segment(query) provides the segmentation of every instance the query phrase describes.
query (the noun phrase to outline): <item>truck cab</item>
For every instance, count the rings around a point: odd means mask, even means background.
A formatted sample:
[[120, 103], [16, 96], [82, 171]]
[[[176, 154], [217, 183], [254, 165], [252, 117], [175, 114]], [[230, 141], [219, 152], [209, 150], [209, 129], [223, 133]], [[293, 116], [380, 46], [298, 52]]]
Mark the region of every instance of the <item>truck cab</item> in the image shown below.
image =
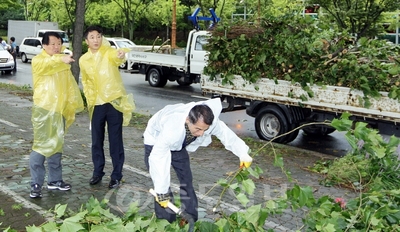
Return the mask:
[[168, 81], [175, 81], [182, 86], [187, 86], [193, 83], [200, 83], [200, 76], [206, 64], [207, 51], [204, 49], [204, 45], [208, 43], [208, 39], [211, 34], [207, 31], [192, 30], [188, 35], [187, 44], [184, 49], [175, 49], [171, 54], [148, 52], [131, 51], [128, 55], [128, 67], [137, 66], [140, 73], [145, 75], [145, 80], [148, 81], [151, 86], [156, 87], [164, 87]]
[[207, 53], [204, 47], [208, 42], [208, 37], [209, 39], [210, 35], [207, 31], [192, 31], [189, 35], [190, 42], [188, 44], [186, 50], [189, 51], [189, 54], [186, 54], [188, 61], [188, 65], [190, 72], [191, 73], [200, 75], [202, 72], [205, 66], [206, 62], [206, 57]]

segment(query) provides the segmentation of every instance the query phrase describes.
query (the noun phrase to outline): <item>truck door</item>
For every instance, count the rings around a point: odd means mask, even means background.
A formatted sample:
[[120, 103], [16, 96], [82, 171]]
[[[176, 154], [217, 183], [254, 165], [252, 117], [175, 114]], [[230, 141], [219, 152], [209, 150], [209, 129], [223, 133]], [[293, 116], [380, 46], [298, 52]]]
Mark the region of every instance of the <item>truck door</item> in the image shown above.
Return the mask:
[[192, 47], [191, 45], [192, 50], [190, 56], [190, 73], [193, 74], [201, 74], [206, 63], [206, 59], [205, 61], [207, 51], [206, 53], [203, 46], [208, 43], [208, 41], [209, 35], [205, 34], [198, 34], [192, 41]]

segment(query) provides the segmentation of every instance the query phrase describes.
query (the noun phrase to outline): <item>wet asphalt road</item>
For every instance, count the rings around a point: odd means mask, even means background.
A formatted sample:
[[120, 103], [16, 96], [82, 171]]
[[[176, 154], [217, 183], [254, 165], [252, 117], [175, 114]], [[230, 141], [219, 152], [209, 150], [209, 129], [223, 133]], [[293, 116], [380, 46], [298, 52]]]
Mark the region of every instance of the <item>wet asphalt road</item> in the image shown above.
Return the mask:
[[[122, 76], [126, 89], [128, 93], [133, 93], [138, 113], [149, 114], [153, 114], [167, 104], [184, 103], [202, 100], [209, 99], [209, 96], [203, 96], [199, 84], [194, 84], [187, 87], [182, 87], [174, 82], [168, 82], [164, 88], [156, 88], [152, 87], [144, 80], [144, 76], [139, 74], [132, 74], [121, 71]], [[288, 145], [339, 157], [344, 155], [351, 149], [342, 133], [336, 132], [324, 137], [313, 137], [307, 136], [300, 132], [297, 138]], [[239, 111], [229, 112], [221, 114], [221, 119], [233, 130], [238, 134], [253, 138], [258, 138], [254, 128], [254, 119], [246, 114], [244, 109]], [[8, 83], [25, 86], [32, 86], [31, 63], [23, 63], [18, 59], [17, 74], [0, 74], [0, 82]]]

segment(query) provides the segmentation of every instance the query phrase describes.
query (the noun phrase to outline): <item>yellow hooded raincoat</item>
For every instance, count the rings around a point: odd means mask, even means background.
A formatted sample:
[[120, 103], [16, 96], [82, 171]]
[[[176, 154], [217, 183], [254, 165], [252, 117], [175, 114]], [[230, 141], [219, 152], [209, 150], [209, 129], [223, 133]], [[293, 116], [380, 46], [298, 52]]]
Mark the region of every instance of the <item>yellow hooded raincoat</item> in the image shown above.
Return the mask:
[[64, 135], [71, 124], [74, 122], [76, 113], [82, 111], [84, 108], [82, 97], [78, 86], [70, 70], [70, 65], [62, 62], [61, 58], [65, 54], [48, 55], [44, 50], [32, 59], [33, 87], [34, 91], [33, 98], [34, 103], [31, 117], [34, 133], [33, 150], [47, 157], [51, 156], [56, 153], [63, 153]]
[[[123, 113], [123, 126], [127, 126], [131, 119], [132, 113], [135, 109], [135, 106], [132, 94], [127, 94], [123, 84], [121, 76], [118, 69], [119, 65], [123, 64], [126, 60], [117, 58], [117, 49], [111, 47], [108, 41], [103, 37], [101, 46], [97, 52], [93, 53], [89, 50], [79, 60], [82, 76], [82, 80], [83, 88], [89, 112], [90, 120], [92, 118], [94, 107], [98, 102], [112, 104], [114, 108]], [[127, 53], [130, 49], [122, 49]]]

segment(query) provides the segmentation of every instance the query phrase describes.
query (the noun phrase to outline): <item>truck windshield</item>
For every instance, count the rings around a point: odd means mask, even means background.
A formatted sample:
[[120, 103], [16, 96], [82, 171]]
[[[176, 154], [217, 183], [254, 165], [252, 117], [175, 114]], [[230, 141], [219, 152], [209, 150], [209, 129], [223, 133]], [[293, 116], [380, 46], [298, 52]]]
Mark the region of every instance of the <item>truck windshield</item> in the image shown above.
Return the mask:
[[124, 41], [115, 41], [118, 45], [119, 48], [128, 48], [136, 46], [132, 41], [126, 40], [122, 40]]
[[69, 41], [67, 34], [64, 32], [59, 32], [60, 35], [64, 43], [68, 43]]

